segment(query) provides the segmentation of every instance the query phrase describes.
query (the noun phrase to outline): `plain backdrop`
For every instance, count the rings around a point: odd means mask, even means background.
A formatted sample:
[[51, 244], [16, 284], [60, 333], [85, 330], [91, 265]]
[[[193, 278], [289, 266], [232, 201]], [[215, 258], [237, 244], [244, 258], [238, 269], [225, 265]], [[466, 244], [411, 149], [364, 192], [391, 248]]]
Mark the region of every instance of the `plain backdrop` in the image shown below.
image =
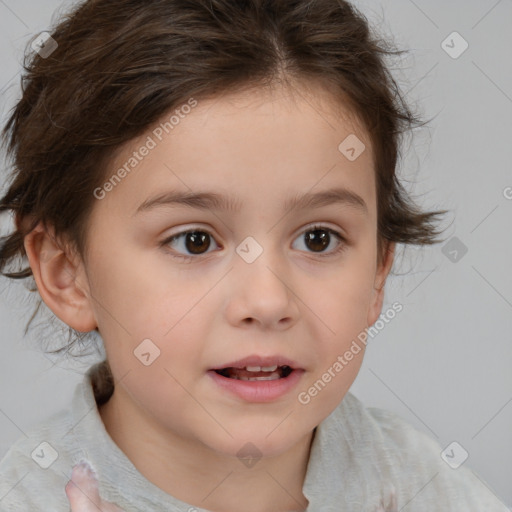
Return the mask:
[[[426, 118], [434, 118], [427, 128], [418, 129], [406, 143], [399, 173], [421, 207], [451, 210], [444, 224], [446, 242], [429, 248], [408, 248], [395, 262], [395, 273], [388, 281], [384, 312], [397, 300], [404, 309], [370, 340], [364, 362], [351, 391], [368, 406], [390, 409], [446, 447], [455, 440], [470, 454], [465, 463], [507, 504], [512, 507], [512, 199], [512, 116], [512, 2], [505, 0], [433, 0], [367, 0], [355, 3], [380, 33], [408, 52], [392, 69], [409, 103]], [[45, 355], [36, 336], [22, 332], [33, 309], [24, 286], [0, 277], [0, 458], [27, 427], [66, 406], [87, 367], [99, 358], [98, 354], [80, 361]], [[19, 76], [25, 43], [33, 36], [51, 27], [60, 10], [73, 4], [56, 0], [1, 0], [0, 7], [0, 113], [2, 124], [21, 92]], [[10, 216], [4, 214], [0, 223], [4, 234], [12, 227]], [[458, 55], [467, 41], [467, 51]]]

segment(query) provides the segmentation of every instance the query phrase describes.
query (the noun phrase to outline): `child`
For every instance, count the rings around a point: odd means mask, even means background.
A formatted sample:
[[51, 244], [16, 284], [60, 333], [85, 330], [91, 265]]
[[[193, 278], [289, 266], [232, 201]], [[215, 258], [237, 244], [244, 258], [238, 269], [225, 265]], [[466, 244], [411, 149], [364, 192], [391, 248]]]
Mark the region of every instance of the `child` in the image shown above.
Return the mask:
[[[389, 51], [370, 33], [365, 17], [344, 0], [89, 0], [76, 7], [54, 30], [35, 41], [36, 52], [26, 68], [23, 94], [4, 130], [15, 171], [0, 208], [15, 212], [16, 231], [4, 238], [0, 253], [0, 269], [10, 278], [33, 277], [42, 300], [80, 341], [86, 333], [98, 331], [108, 357], [88, 370], [68, 409], [55, 414], [13, 445], [0, 464], [0, 511], [212, 511], [219, 512], [438, 511], [506, 512], [506, 508], [465, 465], [453, 470], [440, 456], [441, 447], [390, 412], [365, 407], [348, 391], [361, 366], [365, 345], [361, 335], [382, 313], [385, 282], [392, 266], [396, 244], [431, 244], [437, 242], [434, 221], [444, 212], [421, 212], [407, 196], [395, 174], [401, 134], [418, 121], [407, 107], [383, 60]], [[7, 270], [17, 257], [27, 256], [29, 268]]]

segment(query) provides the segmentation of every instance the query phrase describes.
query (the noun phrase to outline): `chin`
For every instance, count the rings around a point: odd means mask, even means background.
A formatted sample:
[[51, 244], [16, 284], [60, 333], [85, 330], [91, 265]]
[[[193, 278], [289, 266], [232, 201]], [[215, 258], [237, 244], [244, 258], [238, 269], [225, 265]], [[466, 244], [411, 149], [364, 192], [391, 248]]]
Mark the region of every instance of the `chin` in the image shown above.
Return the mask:
[[242, 460], [245, 457], [258, 459], [263, 457], [268, 458], [279, 456], [289, 450], [301, 440], [308, 432], [301, 433], [295, 432], [291, 432], [290, 429], [275, 429], [278, 423], [274, 425], [273, 429], [269, 429], [265, 426], [260, 429], [254, 428], [250, 430], [242, 429], [235, 431], [228, 429], [233, 437], [224, 436], [221, 443], [216, 443], [215, 450], [224, 454], [230, 457], [234, 457]]

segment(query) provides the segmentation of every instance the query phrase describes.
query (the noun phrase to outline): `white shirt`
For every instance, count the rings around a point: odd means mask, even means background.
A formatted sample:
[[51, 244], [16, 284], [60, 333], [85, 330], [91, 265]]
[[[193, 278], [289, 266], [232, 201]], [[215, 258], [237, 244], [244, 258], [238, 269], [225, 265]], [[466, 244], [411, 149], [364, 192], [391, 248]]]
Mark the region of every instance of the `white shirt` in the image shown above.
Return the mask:
[[[302, 492], [309, 502], [307, 512], [511, 512], [466, 465], [453, 469], [441, 457], [442, 448], [425, 434], [417, 430], [393, 413], [378, 408], [367, 408], [349, 391], [338, 406], [317, 428], [312, 445]], [[28, 437], [19, 439], [8, 451], [0, 463], [0, 512], [69, 512], [70, 508], [64, 489], [70, 478], [73, 466], [83, 459], [87, 459], [98, 475], [102, 499], [116, 504], [127, 512], [186, 512], [190, 510], [208, 512], [181, 501], [166, 493], [143, 477], [109, 436], [98, 412], [93, 386], [98, 365], [93, 365], [84, 376], [84, 380], [77, 385], [70, 407], [53, 415], [27, 432]]]

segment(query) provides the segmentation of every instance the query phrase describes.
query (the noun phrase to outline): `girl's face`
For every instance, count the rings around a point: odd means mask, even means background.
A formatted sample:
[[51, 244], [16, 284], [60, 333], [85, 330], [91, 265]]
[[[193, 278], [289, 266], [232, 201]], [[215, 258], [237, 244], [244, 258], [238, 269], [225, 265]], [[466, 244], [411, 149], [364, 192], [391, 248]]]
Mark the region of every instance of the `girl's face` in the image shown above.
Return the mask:
[[[293, 97], [283, 90], [272, 95], [258, 90], [196, 103], [163, 117], [166, 129], [159, 124], [117, 154], [107, 175], [115, 185], [102, 187], [90, 219], [87, 260], [83, 276], [91, 309], [103, 339], [116, 384], [117, 400], [161, 434], [167, 432], [226, 455], [235, 455], [250, 442], [261, 455], [278, 455], [304, 439], [341, 401], [358, 373], [364, 349], [348, 361], [343, 357], [362, 331], [377, 320], [382, 306], [382, 286], [393, 256], [377, 267], [377, 213], [376, 190], [370, 140], [347, 115], [334, 114], [335, 105], [326, 93], [310, 95], [305, 89]], [[267, 359], [242, 362], [239, 366], [291, 365], [294, 369], [291, 375], [270, 381], [246, 381], [222, 376], [213, 371], [250, 357]], [[183, 194], [204, 196], [172, 202]], [[345, 362], [341, 370], [333, 371], [340, 356]]]

